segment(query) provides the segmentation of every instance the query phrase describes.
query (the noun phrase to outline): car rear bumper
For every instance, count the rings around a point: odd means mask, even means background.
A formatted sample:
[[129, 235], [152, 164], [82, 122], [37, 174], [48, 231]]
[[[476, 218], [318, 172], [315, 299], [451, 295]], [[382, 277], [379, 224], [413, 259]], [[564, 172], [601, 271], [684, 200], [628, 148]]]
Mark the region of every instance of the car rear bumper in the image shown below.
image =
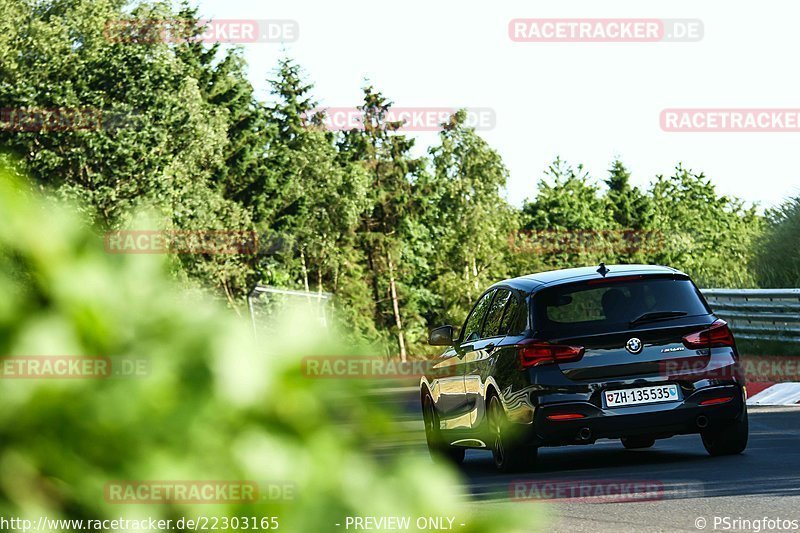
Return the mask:
[[[654, 404], [644, 407], [599, 408], [594, 404], [586, 402], [569, 402], [539, 406], [534, 416], [534, 424], [526, 440], [532, 444], [540, 446], [572, 444], [588, 444], [603, 438], [615, 439], [624, 437], [649, 436], [664, 438], [678, 434], [690, 434], [727, 425], [740, 418], [745, 410], [744, 394], [740, 385], [726, 385], [701, 389], [678, 403]], [[583, 418], [567, 420], [550, 420], [547, 416], [566, 413], [583, 415]], [[720, 404], [700, 405], [703, 400], [732, 396], [731, 400]]]

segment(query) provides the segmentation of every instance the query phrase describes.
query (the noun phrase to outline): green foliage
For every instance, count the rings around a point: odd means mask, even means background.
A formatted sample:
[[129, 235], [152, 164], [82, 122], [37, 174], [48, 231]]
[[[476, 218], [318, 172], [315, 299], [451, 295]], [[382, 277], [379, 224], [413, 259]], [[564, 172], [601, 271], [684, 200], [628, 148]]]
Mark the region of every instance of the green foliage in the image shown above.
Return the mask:
[[371, 85], [363, 88], [363, 102], [359, 109], [362, 113], [363, 128], [346, 131], [339, 144], [341, 159], [348, 164], [362, 164], [367, 174], [367, 208], [362, 213], [359, 222], [357, 244], [368, 266], [367, 274], [374, 298], [374, 318], [379, 327], [392, 332], [397, 339], [396, 350], [390, 348], [388, 353], [399, 354], [404, 360], [408, 354], [403, 322], [418, 322], [418, 315], [402, 290], [401, 281], [409, 266], [407, 233], [414, 224], [412, 206], [412, 184], [424, 169], [425, 161], [411, 155], [414, 141], [399, 133], [402, 123], [387, 120], [387, 116], [392, 103]]
[[609, 202], [601, 196], [601, 191], [581, 165], [575, 167], [557, 157], [548, 168], [543, 179], [539, 181], [536, 198], [523, 204], [521, 230], [513, 236], [513, 248], [519, 252], [517, 256], [518, 268], [524, 271], [533, 271], [591, 264], [597, 264], [601, 261], [614, 262], [611, 250], [604, 246], [607, 230], [617, 227], [610, 212]]
[[664, 240], [664, 246], [650, 257], [657, 263], [675, 266], [682, 269], [692, 276], [699, 285], [705, 287], [755, 287], [755, 280], [748, 263], [757, 238], [761, 231], [762, 222], [753, 208], [745, 208], [742, 201], [718, 195], [711, 181], [703, 173], [697, 174], [678, 164], [672, 177], [666, 178], [662, 176], [657, 177], [650, 190], [653, 206], [653, 227], [660, 231]]
[[427, 239], [433, 246], [428, 250], [430, 286], [434, 291], [433, 312], [429, 318], [432, 323], [442, 322], [460, 323], [480, 293], [494, 281], [508, 275], [506, 256], [509, 236], [515, 223], [513, 210], [502, 195], [509, 175], [498, 153], [471, 128], [466, 125], [466, 112], [461, 110], [442, 129], [439, 146], [431, 148], [433, 174], [424, 176], [416, 185], [415, 198], [423, 225], [427, 230]]
[[[320, 531], [333, 529], [346, 515], [455, 516], [465, 531], [519, 531], [531, 513], [476, 512], [465, 505], [454, 474], [444, 467], [401, 453], [379, 459], [363, 449], [387, 436], [393, 419], [363, 394], [364, 383], [310, 378], [302, 374], [301, 356], [350, 354], [359, 349], [318, 328], [309, 328], [307, 317], [288, 314], [268, 343], [255, 344], [247, 321], [239, 320], [204, 300], [177, 290], [161, 257], [150, 255], [111, 255], [104, 252], [103, 241], [65, 206], [38, 199], [3, 171], [0, 177], [0, 283], [4, 296], [0, 305], [0, 339], [3, 356], [85, 355], [146, 360], [149, 371], [143, 375], [97, 379], [4, 379], [0, 424], [0, 512], [4, 516], [99, 519], [149, 517], [174, 520], [182, 516], [278, 516], [282, 531]], [[103, 496], [106, 483], [123, 480], [237, 480], [292, 485], [293, 497], [250, 504], [189, 504], [177, 502], [129, 505], [112, 504]]]
[[[110, 229], [130, 225], [132, 209], [147, 205], [161, 214], [160, 226], [182, 230], [209, 229], [241, 230], [250, 226], [247, 212], [237, 203], [225, 199], [216, 184], [224, 179], [220, 169], [227, 169], [238, 138], [230, 134], [233, 121], [242, 119], [219, 101], [219, 88], [225, 81], [207, 82], [209, 57], [191, 62], [185, 45], [174, 46], [156, 39], [134, 44], [108, 35], [117, 20], [192, 20], [192, 12], [173, 13], [165, 4], [138, 4], [129, 15], [123, 13], [119, 2], [80, 0], [41, 2], [34, 0], [1, 0], [3, 35], [0, 39], [0, 105], [5, 109], [76, 110], [100, 120], [92, 126], [21, 131], [0, 127], [0, 143], [25, 157], [26, 168], [39, 184], [56, 190], [61, 197], [79, 200], [82, 209], [97, 223]], [[180, 261], [187, 274], [231, 294], [241, 294], [249, 284], [247, 259], [215, 256], [183, 256]], [[217, 78], [244, 80], [243, 72], [230, 66], [237, 61], [232, 55], [216, 70]]]
[[575, 168], [558, 157], [548, 168], [543, 179], [539, 181], [537, 194], [535, 201], [526, 203], [523, 208], [524, 223], [522, 229], [576, 229], [599, 230], [609, 228], [612, 222], [606, 211], [606, 204], [600, 196], [598, 187], [592, 183], [582, 165]]
[[316, 125], [316, 104], [309, 94], [313, 86], [303, 81], [300, 67], [287, 58], [280, 63], [276, 78], [272, 82], [273, 95], [277, 101], [267, 111], [275, 132], [266, 151], [264, 181], [258, 182], [248, 191], [247, 200], [253, 207], [253, 216], [264, 235], [274, 233], [284, 237], [293, 251], [294, 270], [307, 291], [311, 286], [310, 276], [319, 290], [334, 286], [342, 269], [348, 246], [362, 213], [368, 206], [367, 189], [368, 177], [362, 165], [355, 163], [342, 163], [331, 136]]
[[763, 238], [758, 241], [755, 256], [753, 260], [759, 285], [763, 287], [781, 288], [800, 287], [800, 249], [798, 245], [800, 238], [800, 196], [787, 199], [780, 207], [767, 211], [765, 232]]
[[[175, 277], [225, 296], [233, 307], [243, 308], [243, 297], [254, 283], [334, 293], [336, 315], [354, 336], [375, 344], [385, 354], [424, 354], [427, 329], [445, 322], [459, 324], [480, 291], [497, 279], [548, 269], [600, 263], [662, 263], [685, 270], [706, 286], [742, 286], [793, 284], [798, 268], [790, 247], [796, 208], [770, 214], [769, 231], [756, 259], [754, 254], [763, 226], [762, 217], [738, 200], [718, 195], [708, 178], [679, 166], [671, 176], [658, 176], [646, 190], [631, 186], [630, 173], [621, 160], [614, 160], [604, 181], [592, 178], [581, 165], [573, 166], [557, 157], [520, 210], [503, 196], [508, 174], [500, 155], [469, 127], [463, 110], [442, 125], [439, 142], [424, 158], [413, 155], [413, 141], [388, 119], [389, 99], [373, 86], [363, 88], [364, 127], [343, 133], [325, 130], [312, 83], [294, 60], [283, 58], [270, 78], [271, 101], [259, 101], [249, 80], [241, 49], [226, 50], [194, 40], [166, 42], [152, 36], [133, 42], [113, 38], [113, 21], [180, 20], [192, 29], [198, 17], [197, 9], [144, 0], [127, 7], [117, 0], [0, 0], [0, 109], [83, 109], [102, 114], [102, 127], [21, 131], [0, 127], [0, 144], [21, 159], [20, 168], [42, 189], [69, 200], [99, 229], [139, 229], [133, 212], [148, 207], [153, 226], [165, 229], [255, 231], [261, 244], [257, 255], [194, 254], [176, 256], [168, 263]], [[788, 258], [774, 265], [775, 255]]]
[[692, 276], [701, 287], [752, 287], [756, 281], [748, 262], [762, 229], [762, 220], [753, 207], [746, 208], [742, 201], [718, 195], [710, 179], [678, 165], [672, 177], [658, 176], [646, 193], [629, 185], [630, 174], [621, 161], [615, 160], [605, 182], [608, 188], [604, 195], [580, 165], [576, 169], [557, 158], [540, 183], [536, 198], [523, 207], [523, 231], [515, 238], [516, 261], [530, 270], [543, 267], [558, 268], [568, 265], [589, 265], [604, 262], [663, 264], [683, 270]]
[[652, 216], [652, 205], [647, 198], [638, 188], [630, 186], [630, 173], [621, 160], [617, 159], [612, 163], [612, 167], [609, 171], [609, 177], [605, 180], [608, 190], [606, 197], [610, 205], [611, 214], [618, 227], [639, 230], [648, 227]]
[[[3, 380], [4, 403], [0, 411], [0, 509], [3, 515], [117, 517], [121, 509], [102, 500], [103, 485], [111, 479], [163, 478], [264, 479], [287, 476], [297, 485], [297, 500], [268, 502], [253, 509], [222, 505], [218, 514], [279, 514], [287, 531], [321, 531], [345, 515], [457, 515], [474, 531], [501, 531], [519, 524], [511, 512], [499, 517], [465, 510], [451, 472], [402, 455], [382, 462], [358, 450], [364, 440], [386, 438], [391, 418], [342, 382], [304, 379], [297, 358], [319, 352], [328, 355], [369, 349], [386, 354], [425, 355], [426, 329], [445, 323], [460, 324], [477, 295], [493, 281], [545, 269], [618, 262], [660, 263], [680, 268], [705, 287], [796, 286], [800, 283], [800, 257], [795, 246], [800, 228], [800, 198], [791, 199], [764, 219], [738, 199], [719, 195], [709, 179], [679, 165], [671, 176], [658, 176], [646, 190], [633, 187], [625, 164], [615, 159], [604, 182], [557, 157], [520, 210], [503, 195], [509, 174], [499, 154], [468, 125], [462, 110], [443, 125], [438, 144], [423, 157], [414, 156], [414, 141], [387, 117], [392, 102], [374, 86], [363, 89], [364, 128], [340, 133], [325, 130], [311, 83], [294, 60], [282, 59], [271, 79], [271, 102], [257, 100], [242, 53], [195, 41], [170, 43], [148, 37], [132, 42], [108, 37], [110, 22], [176, 20], [195, 26], [197, 10], [148, 0], [128, 4], [120, 0], [0, 0], [0, 109], [75, 111], [100, 119], [86, 127], [16, 129], [0, 124], [0, 164], [7, 168], [0, 181], [0, 345], [5, 355], [67, 354], [146, 358], [152, 366], [146, 380]], [[178, 292], [173, 280], [222, 295], [236, 308], [254, 282], [332, 293], [338, 328], [327, 334], [301, 317], [281, 325], [266, 347], [253, 345], [248, 325], [206, 303], [209, 294]], [[257, 255], [200, 254], [165, 257], [105, 254], [100, 234], [114, 228], [145, 229], [256, 231], [261, 244]], [[209, 510], [175, 504], [146, 507], [146, 513], [163, 518]]]

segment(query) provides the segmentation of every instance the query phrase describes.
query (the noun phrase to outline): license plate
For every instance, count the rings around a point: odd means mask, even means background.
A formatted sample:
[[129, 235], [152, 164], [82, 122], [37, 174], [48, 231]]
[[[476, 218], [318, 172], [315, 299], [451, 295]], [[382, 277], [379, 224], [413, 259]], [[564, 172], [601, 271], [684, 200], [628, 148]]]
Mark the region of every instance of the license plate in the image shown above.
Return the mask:
[[661, 386], [649, 387], [620, 390], [608, 390], [604, 392], [606, 405], [609, 407], [617, 407], [655, 403], [679, 401], [678, 389], [677, 385], [665, 385]]

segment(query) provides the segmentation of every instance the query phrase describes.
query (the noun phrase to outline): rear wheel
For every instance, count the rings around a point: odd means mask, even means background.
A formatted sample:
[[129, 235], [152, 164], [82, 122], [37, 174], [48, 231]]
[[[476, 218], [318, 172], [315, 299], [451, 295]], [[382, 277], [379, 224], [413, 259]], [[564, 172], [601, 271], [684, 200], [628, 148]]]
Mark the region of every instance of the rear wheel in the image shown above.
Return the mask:
[[432, 459], [438, 462], [447, 462], [457, 464], [463, 463], [465, 456], [465, 448], [461, 447], [453, 447], [446, 443], [441, 434], [438, 415], [430, 395], [426, 391], [422, 401], [423, 420], [428, 448]]
[[703, 444], [709, 454], [713, 456], [730, 455], [740, 454], [744, 451], [747, 445], [749, 434], [749, 426], [746, 406], [740, 419], [733, 424], [719, 429], [709, 430], [701, 433]]
[[535, 464], [538, 450], [534, 447], [522, 446], [515, 442], [509, 431], [510, 426], [501, 403], [497, 396], [491, 396], [488, 405], [488, 423], [491, 449], [495, 466], [499, 472], [512, 472], [532, 468]]
[[627, 449], [640, 449], [649, 448], [653, 446], [655, 442], [655, 439], [651, 437], [627, 437], [621, 439], [623, 446]]

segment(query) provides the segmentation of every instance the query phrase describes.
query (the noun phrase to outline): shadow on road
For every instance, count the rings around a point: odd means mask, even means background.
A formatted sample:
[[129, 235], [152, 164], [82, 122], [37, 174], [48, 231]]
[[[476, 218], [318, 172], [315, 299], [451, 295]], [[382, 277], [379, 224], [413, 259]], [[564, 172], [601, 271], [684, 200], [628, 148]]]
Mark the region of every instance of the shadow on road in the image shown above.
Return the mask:
[[538, 465], [529, 472], [505, 475], [495, 472], [489, 451], [469, 450], [466, 461], [461, 470], [466, 480], [465, 488], [481, 501], [510, 499], [512, 482], [526, 481], [537, 482], [547, 481], [560, 482], [639, 481], [657, 482], [664, 486], [664, 499], [743, 495], [800, 496], [800, 408], [750, 408], [751, 433], [748, 448], [743, 455], [724, 457], [709, 457], [705, 451], [699, 435], [680, 436], [658, 441], [653, 448], [644, 450], [625, 450], [618, 441], [599, 441], [596, 445], [540, 449]]

